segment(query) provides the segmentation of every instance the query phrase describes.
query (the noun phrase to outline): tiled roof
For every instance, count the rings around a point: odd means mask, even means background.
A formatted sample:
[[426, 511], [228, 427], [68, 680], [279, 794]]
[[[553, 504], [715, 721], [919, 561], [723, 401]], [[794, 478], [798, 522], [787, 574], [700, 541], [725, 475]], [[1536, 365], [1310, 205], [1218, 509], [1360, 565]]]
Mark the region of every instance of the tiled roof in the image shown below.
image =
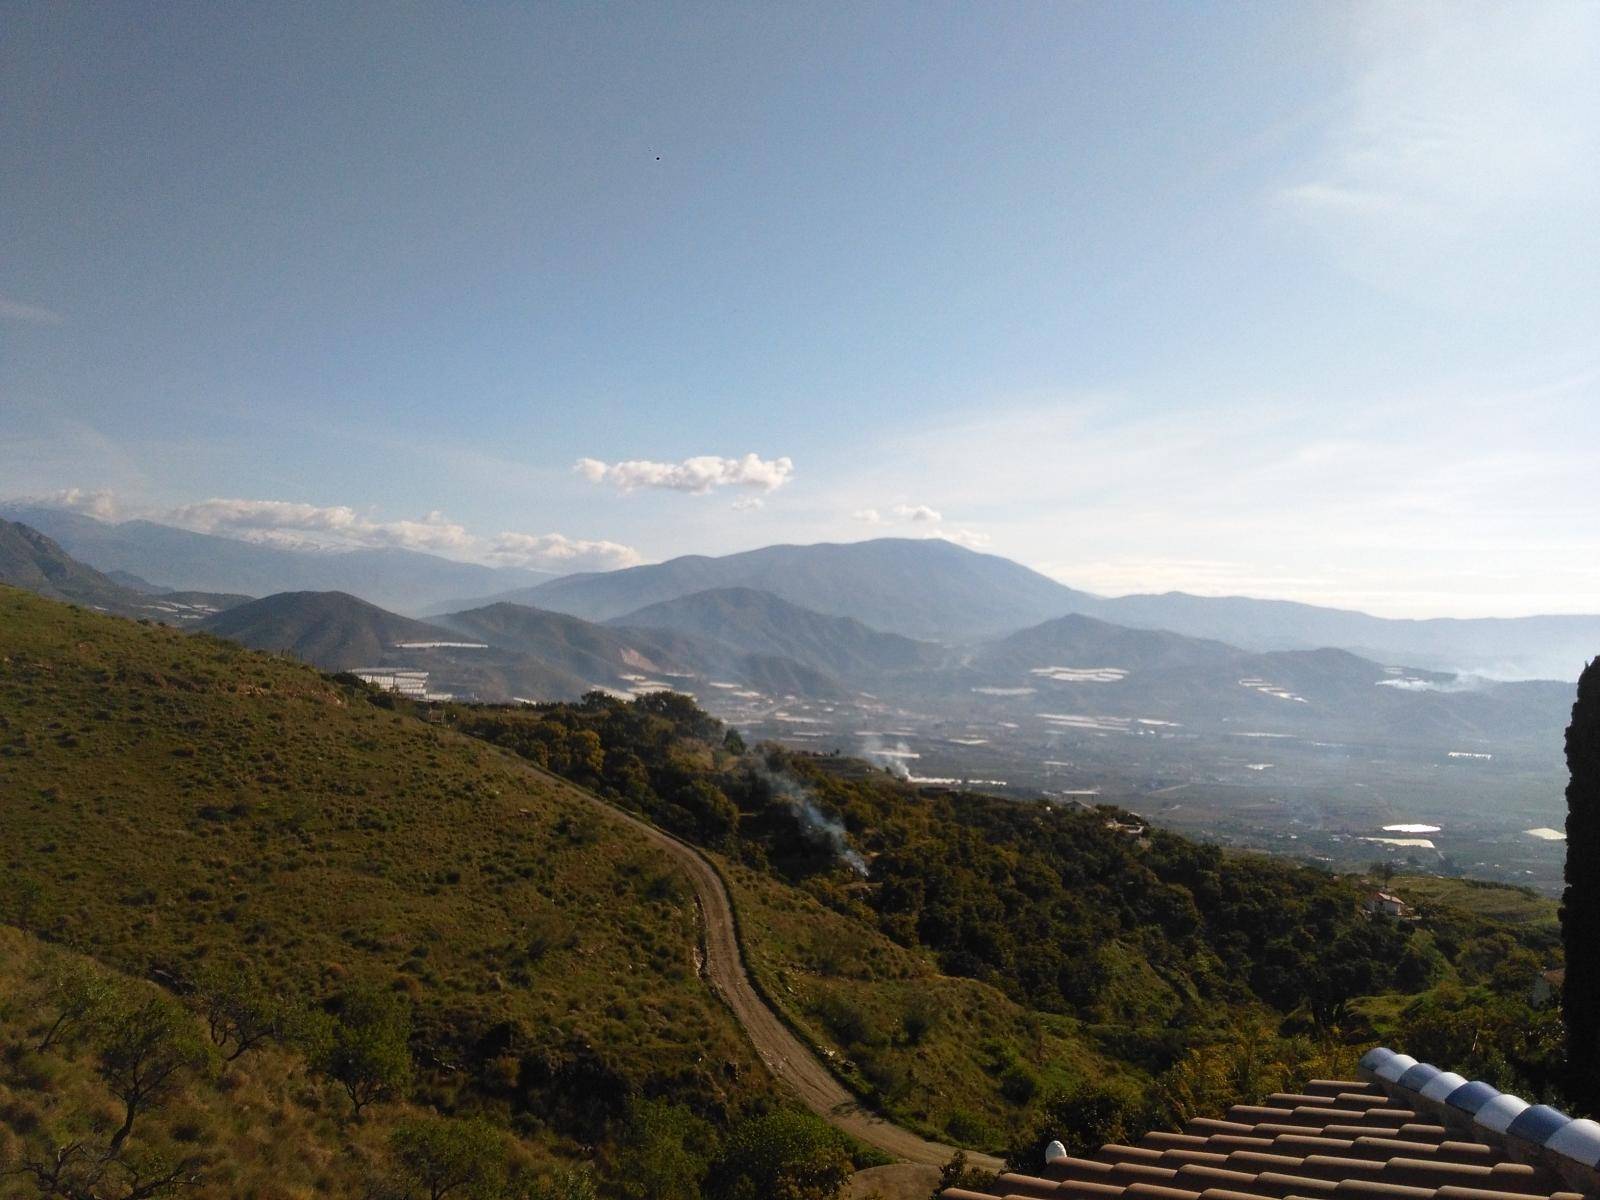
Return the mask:
[[1036, 1174], [1002, 1174], [988, 1194], [953, 1188], [942, 1192], [943, 1200], [983, 1200], [995, 1196], [1034, 1200], [1510, 1200], [1600, 1198], [1600, 1123], [1575, 1119], [1388, 1050], [1374, 1050], [1362, 1060], [1360, 1080], [1313, 1080], [1299, 1093], [1275, 1093], [1258, 1105], [1236, 1105], [1221, 1118], [1195, 1118], [1180, 1132], [1151, 1132], [1134, 1145], [1108, 1144], [1084, 1159], [1069, 1155], [1053, 1142]]

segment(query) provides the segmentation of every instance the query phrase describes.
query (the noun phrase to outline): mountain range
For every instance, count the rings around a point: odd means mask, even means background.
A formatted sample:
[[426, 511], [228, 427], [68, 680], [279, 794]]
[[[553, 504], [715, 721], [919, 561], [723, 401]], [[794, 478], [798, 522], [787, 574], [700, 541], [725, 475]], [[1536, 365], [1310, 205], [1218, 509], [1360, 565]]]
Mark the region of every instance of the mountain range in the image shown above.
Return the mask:
[[574, 574], [534, 587], [498, 594], [490, 599], [531, 605], [599, 621], [611, 620], [661, 602], [711, 590], [742, 588], [763, 591], [817, 613], [854, 619], [870, 627], [915, 638], [939, 640], [981, 638], [1015, 630], [1072, 610], [1072, 605], [1094, 599], [1002, 557], [972, 552], [942, 539], [885, 539], [846, 544], [780, 545], [720, 557], [684, 556], [660, 563], [607, 572]]
[[1453, 675], [1381, 664], [1339, 649], [1258, 652], [1165, 631], [1132, 629], [1074, 613], [977, 645], [954, 647], [881, 633], [852, 620], [817, 614], [752, 589], [715, 589], [646, 608], [605, 624], [504, 602], [419, 622], [342, 593], [284, 592], [209, 616], [198, 628], [259, 649], [281, 651], [329, 671], [368, 667], [427, 669], [435, 690], [494, 701], [572, 699], [595, 687], [628, 694], [665, 687], [689, 693], [717, 712], [790, 716], [844, 702], [891, 702], [914, 723], [940, 714], [1043, 723], [1047, 729], [1100, 733], [1171, 729], [1223, 732], [1235, 726], [1277, 736], [1335, 737], [1365, 742], [1457, 742], [1547, 737], [1559, 724], [1571, 693], [1567, 684], [1465, 682]]
[[28, 525], [0, 520], [0, 582], [52, 598], [123, 616], [155, 620], [170, 624], [196, 622], [248, 600], [247, 596], [129, 586], [142, 581], [106, 575], [73, 558], [52, 539]]
[[[292, 656], [332, 672], [361, 668], [425, 670], [428, 692], [487, 702], [573, 700], [597, 688], [625, 697], [668, 688], [685, 694], [753, 739], [862, 755], [917, 781], [965, 780], [1045, 796], [1099, 795], [1103, 786], [1185, 827], [1348, 863], [1359, 859], [1387, 821], [1449, 823], [1453, 849], [1493, 876], [1550, 882], [1559, 876], [1559, 854], [1526, 833], [1552, 824], [1559, 800], [1561, 733], [1572, 706], [1572, 684], [1554, 681], [1495, 682], [1333, 648], [1263, 649], [1068, 612], [993, 636], [935, 640], [876, 628], [854, 616], [818, 611], [763, 589], [729, 585], [656, 600], [599, 621], [504, 601], [468, 606], [418, 621], [342, 591], [293, 590], [258, 598], [161, 596], [144, 577], [96, 572], [31, 528], [0, 524], [0, 581], [125, 616], [146, 617]], [[890, 548], [902, 591], [926, 614], [965, 612], [969, 628], [1018, 607], [1014, 598], [986, 607], [976, 582], [987, 572], [1013, 580], [1023, 568], [955, 547], [901, 543]], [[943, 591], [937, 563], [954, 558], [966, 569]], [[570, 602], [598, 584], [577, 576], [563, 591]], [[807, 548], [790, 548], [790, 580]], [[873, 546], [852, 555], [858, 577]]]
[[403, 548], [360, 548], [333, 550], [293, 548], [197, 532], [145, 520], [112, 523], [60, 509], [14, 504], [0, 506], [0, 516], [28, 525], [54, 539], [68, 554], [115, 578], [130, 576], [149, 587], [262, 596], [277, 592], [306, 590], [347, 592], [389, 609], [414, 614], [451, 597], [533, 585], [556, 577], [551, 572], [465, 563]]
[[[733, 595], [696, 603], [694, 613], [658, 607], [706, 593], [761, 592], [818, 616], [852, 620], [874, 633], [930, 642], [971, 645], [1073, 613], [1132, 628], [1157, 629], [1260, 651], [1341, 648], [1372, 659], [1504, 679], [1573, 679], [1600, 647], [1600, 615], [1550, 615], [1513, 618], [1397, 619], [1288, 601], [1169, 593], [1106, 597], [1071, 588], [1012, 561], [936, 539], [879, 539], [850, 544], [782, 545], [718, 557], [686, 556], [644, 566], [555, 577], [534, 571], [469, 564], [402, 549], [306, 551], [193, 532], [146, 521], [110, 523], [59, 509], [12, 507], [8, 512], [54, 539], [73, 558], [136, 590], [179, 589], [254, 595], [303, 590], [346, 592], [393, 611], [426, 618], [506, 602], [603, 623], [620, 621], [713, 636], [751, 652], [746, 623], [757, 617]], [[863, 635], [838, 626], [804, 652], [799, 631], [763, 648], [836, 673], [828, 641], [860, 642]], [[923, 665], [925, 651], [882, 643], [876, 651]]]
[[650, 605], [611, 620], [610, 625], [661, 630], [714, 639], [750, 653], [787, 658], [842, 680], [870, 682], [880, 676], [935, 667], [949, 658], [949, 650], [937, 644], [877, 630], [851, 617], [827, 616], [753, 588], [716, 588]]
[[879, 539], [845, 545], [777, 546], [716, 558], [689, 556], [612, 572], [576, 574], [488, 598], [560, 611], [595, 621], [613, 620], [652, 606], [710, 590], [752, 588], [821, 614], [854, 619], [874, 629], [913, 638], [959, 643], [983, 640], [1069, 614], [1085, 615], [1127, 627], [1164, 630], [1259, 651], [1340, 648], [1372, 657], [1457, 673], [1476, 673], [1498, 678], [1575, 678], [1589, 658], [1600, 652], [1600, 614], [1468, 619], [1394, 619], [1294, 602], [1243, 597], [1202, 597], [1179, 592], [1107, 598], [1071, 588], [1010, 560], [970, 550], [941, 539]]

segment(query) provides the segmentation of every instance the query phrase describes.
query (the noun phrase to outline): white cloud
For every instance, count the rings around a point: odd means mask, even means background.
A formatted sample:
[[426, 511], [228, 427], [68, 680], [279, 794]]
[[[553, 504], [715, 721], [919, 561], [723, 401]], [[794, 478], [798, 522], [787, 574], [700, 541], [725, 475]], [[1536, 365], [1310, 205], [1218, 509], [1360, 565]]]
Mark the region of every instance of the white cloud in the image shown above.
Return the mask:
[[160, 514], [161, 518], [190, 529], [297, 547], [397, 547], [510, 566], [552, 570], [608, 570], [637, 564], [642, 558], [633, 548], [613, 541], [576, 539], [554, 532], [539, 535], [505, 531], [491, 538], [482, 537], [435, 511], [418, 520], [378, 521], [347, 506], [324, 506], [273, 500], [212, 499]]
[[37, 504], [42, 507], [63, 509], [84, 514], [103, 521], [114, 521], [119, 517], [120, 509], [113, 492], [108, 489], [84, 489], [74, 487], [35, 497], [22, 498], [21, 503]]
[[461, 524], [450, 521], [438, 512], [432, 512], [420, 520], [376, 521], [347, 506], [322, 506], [288, 501], [215, 498], [174, 509], [166, 517], [176, 524], [196, 531], [283, 541], [286, 535], [300, 535], [309, 542], [374, 547], [395, 547], [433, 552], [470, 552], [477, 541]]
[[866, 508], [852, 512], [851, 519], [854, 521], [871, 525], [883, 524], [883, 517], [877, 509], [871, 508]]
[[610, 541], [573, 539], [558, 533], [535, 535], [506, 532], [493, 539], [486, 556], [497, 564], [565, 571], [595, 570], [604, 571], [636, 565], [642, 561], [641, 556], [631, 547]]
[[784, 485], [793, 475], [793, 461], [787, 457], [764, 460], [752, 452], [740, 458], [699, 456], [672, 463], [643, 460], [631, 460], [608, 463], [592, 458], [580, 458], [573, 468], [592, 484], [608, 483], [625, 493], [643, 488], [669, 490], [699, 495], [723, 486], [741, 487], [770, 492]]
[[743, 496], [734, 501], [731, 507], [734, 511], [752, 511], [762, 509], [765, 503], [760, 496]]
[[64, 319], [60, 314], [43, 307], [19, 302], [0, 295], [0, 320], [8, 320], [36, 324], [61, 324]]
[[970, 549], [982, 549], [990, 545], [992, 538], [987, 534], [965, 528], [961, 529], [945, 529], [938, 532], [935, 536], [952, 542]]
[[894, 507], [894, 514], [899, 518], [916, 523], [934, 524], [942, 521], [942, 514], [928, 506], [922, 505], [899, 504]]

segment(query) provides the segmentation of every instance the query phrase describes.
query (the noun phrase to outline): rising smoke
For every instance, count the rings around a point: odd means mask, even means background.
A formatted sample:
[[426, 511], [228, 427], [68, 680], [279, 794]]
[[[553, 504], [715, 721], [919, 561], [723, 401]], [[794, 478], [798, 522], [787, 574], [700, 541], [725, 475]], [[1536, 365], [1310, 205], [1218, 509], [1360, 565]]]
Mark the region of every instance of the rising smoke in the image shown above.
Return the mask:
[[887, 770], [902, 780], [910, 780], [909, 760], [917, 757], [902, 739], [891, 746], [887, 744], [875, 733], [864, 738], [859, 751], [862, 756], [875, 765]]
[[790, 810], [809, 839], [828, 848], [837, 860], [842, 862], [858, 875], [865, 877], [869, 871], [863, 856], [849, 845], [845, 828], [838, 818], [828, 815], [817, 803], [814, 796], [804, 784], [785, 772], [772, 770], [764, 765], [757, 765], [756, 772], [770, 787], [774, 796]]

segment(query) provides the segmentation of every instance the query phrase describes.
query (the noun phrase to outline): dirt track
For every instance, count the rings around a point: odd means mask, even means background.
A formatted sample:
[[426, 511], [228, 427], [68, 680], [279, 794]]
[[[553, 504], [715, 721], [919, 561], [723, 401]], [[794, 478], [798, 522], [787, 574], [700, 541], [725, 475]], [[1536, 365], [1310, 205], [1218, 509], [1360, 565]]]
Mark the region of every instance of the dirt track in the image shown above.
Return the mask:
[[[808, 1108], [859, 1140], [903, 1161], [941, 1166], [955, 1154], [955, 1148], [927, 1140], [868, 1111], [844, 1088], [817, 1055], [791, 1031], [756, 991], [744, 967], [731, 900], [718, 871], [693, 846], [575, 786], [531, 767], [536, 773], [629, 824], [673, 858], [691, 878], [703, 920], [705, 945], [705, 974], [730, 1007], [768, 1068], [794, 1091]], [[996, 1171], [1004, 1169], [1001, 1160], [969, 1150], [968, 1159], [973, 1166]]]

